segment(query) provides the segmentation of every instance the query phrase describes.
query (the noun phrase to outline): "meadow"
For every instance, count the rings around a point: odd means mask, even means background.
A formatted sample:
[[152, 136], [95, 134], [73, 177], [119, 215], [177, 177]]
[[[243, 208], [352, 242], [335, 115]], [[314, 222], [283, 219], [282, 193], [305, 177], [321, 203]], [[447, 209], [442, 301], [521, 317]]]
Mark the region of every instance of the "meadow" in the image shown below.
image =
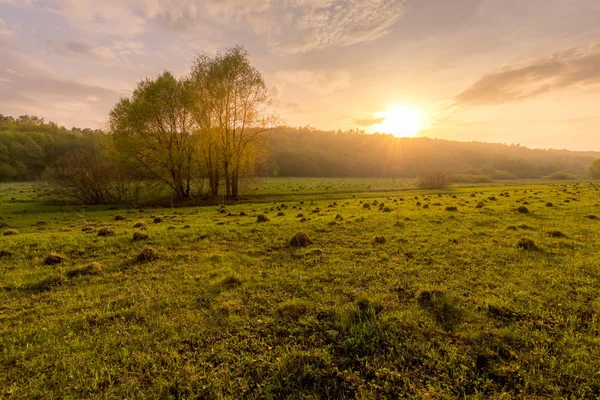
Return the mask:
[[409, 181], [377, 179], [277, 179], [252, 180], [245, 186], [246, 196], [240, 203], [199, 207], [80, 207], [54, 202], [44, 187], [36, 184], [2, 184], [0, 197], [0, 398], [272, 398], [448, 398], [596, 398], [600, 397], [600, 187], [596, 183], [526, 182], [473, 186], [455, 186], [445, 191], [419, 190]]

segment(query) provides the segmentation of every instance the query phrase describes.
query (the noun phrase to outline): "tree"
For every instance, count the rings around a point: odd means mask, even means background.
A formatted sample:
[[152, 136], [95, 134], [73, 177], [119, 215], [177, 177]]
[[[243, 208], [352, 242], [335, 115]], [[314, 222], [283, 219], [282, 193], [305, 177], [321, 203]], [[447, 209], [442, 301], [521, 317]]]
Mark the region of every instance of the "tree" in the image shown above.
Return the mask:
[[422, 189], [444, 189], [448, 187], [449, 183], [449, 176], [445, 172], [441, 171], [434, 171], [420, 177], [418, 181], [418, 186]]
[[194, 183], [201, 176], [198, 161], [197, 135], [195, 131], [195, 123], [191, 114], [191, 86], [187, 80], [176, 80], [170, 72], [164, 72], [155, 79], [140, 82], [130, 98], [121, 99], [110, 113], [110, 124], [118, 162], [129, 166], [131, 171], [137, 172], [140, 177], [158, 182], [170, 188], [179, 201], [189, 197]]
[[218, 196], [219, 179], [222, 175], [225, 182], [225, 195], [230, 198], [238, 198], [240, 177], [253, 168], [260, 152], [260, 141], [262, 134], [274, 125], [274, 118], [267, 115], [266, 108], [269, 100], [268, 91], [260, 72], [251, 65], [247, 51], [242, 46], [237, 46], [215, 56], [199, 55], [192, 69], [191, 77], [194, 87], [194, 117], [202, 134], [205, 166], [207, 170], [213, 196]]
[[56, 193], [63, 197], [69, 198], [81, 204], [92, 205], [128, 202], [135, 201], [137, 196], [136, 186], [131, 184], [115, 169], [114, 165], [104, 152], [102, 145], [95, 145], [85, 148], [74, 149], [59, 158], [45, 173], [45, 177], [54, 187]]
[[595, 160], [591, 163], [591, 164], [589, 168], [590, 173], [593, 179], [600, 179], [600, 158]]

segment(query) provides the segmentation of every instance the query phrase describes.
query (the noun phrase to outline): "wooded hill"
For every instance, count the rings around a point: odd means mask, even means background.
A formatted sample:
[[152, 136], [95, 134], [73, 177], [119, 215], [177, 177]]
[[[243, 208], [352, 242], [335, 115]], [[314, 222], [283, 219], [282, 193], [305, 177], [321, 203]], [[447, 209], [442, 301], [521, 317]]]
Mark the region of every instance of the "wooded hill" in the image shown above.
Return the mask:
[[[376, 134], [366, 134], [360, 131], [323, 131], [308, 127], [303, 128], [281, 127], [266, 133], [269, 150], [264, 161], [260, 164], [256, 172], [259, 176], [302, 177], [382, 177], [413, 178], [432, 170], [441, 170], [453, 174], [485, 175], [493, 179], [526, 179], [550, 177], [555, 179], [587, 176], [589, 167], [594, 159], [600, 158], [600, 152], [530, 149], [522, 146], [475, 142], [462, 142], [424, 138], [396, 138], [390, 135]], [[104, 139], [108, 135], [98, 130], [73, 128], [69, 130], [54, 123], [47, 123], [41, 118], [30, 116], [15, 118], [0, 115], [0, 181], [25, 181], [39, 179], [47, 167], [51, 166], [58, 158], [72, 151], [93, 146]]]

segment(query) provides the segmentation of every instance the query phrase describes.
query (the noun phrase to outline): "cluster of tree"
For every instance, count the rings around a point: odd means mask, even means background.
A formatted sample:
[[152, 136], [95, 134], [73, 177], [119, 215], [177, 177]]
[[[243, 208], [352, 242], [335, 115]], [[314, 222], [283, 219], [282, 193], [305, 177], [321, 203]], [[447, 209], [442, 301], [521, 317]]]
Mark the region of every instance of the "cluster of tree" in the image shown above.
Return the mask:
[[450, 175], [464, 179], [478, 177], [482, 180], [489, 179], [534, 179], [538, 178], [565, 179], [588, 176], [590, 164], [600, 156], [599, 152], [579, 152], [575, 151], [531, 149], [518, 145], [510, 145], [476, 142], [462, 142], [425, 138], [396, 138], [390, 135], [368, 134], [362, 131], [322, 131], [309, 127], [299, 128], [283, 127], [270, 132], [267, 136], [271, 147], [271, 154], [261, 170], [262, 175], [279, 176], [349, 177], [398, 177], [415, 178], [432, 171], [444, 171]]
[[130, 98], [121, 99], [110, 114], [111, 141], [115, 161], [122, 170], [127, 170], [138, 179], [158, 182], [170, 188], [179, 201], [190, 197], [194, 190], [199, 191], [207, 180], [210, 193], [213, 197], [219, 196], [222, 185], [228, 198], [238, 198], [240, 178], [253, 170], [264, 146], [260, 146], [263, 135], [273, 124], [273, 119], [267, 115], [268, 91], [260, 72], [249, 62], [247, 51], [238, 46], [212, 57], [205, 55], [198, 56], [189, 75], [178, 80], [170, 72], [165, 72], [155, 79], [140, 82]]

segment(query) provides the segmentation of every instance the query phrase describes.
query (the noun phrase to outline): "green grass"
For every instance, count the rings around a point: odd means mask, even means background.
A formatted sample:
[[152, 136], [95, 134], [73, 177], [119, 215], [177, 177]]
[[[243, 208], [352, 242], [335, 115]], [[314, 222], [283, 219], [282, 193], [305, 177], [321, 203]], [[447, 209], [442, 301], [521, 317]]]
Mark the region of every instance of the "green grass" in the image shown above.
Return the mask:
[[[446, 398], [598, 398], [600, 392], [600, 219], [600, 194], [595, 184], [558, 184], [542, 183], [472, 187], [458, 186], [441, 194], [416, 190], [407, 182], [376, 180], [277, 179], [259, 182], [246, 194], [251, 202], [238, 205], [140, 210], [50, 205], [44, 188], [26, 183], [0, 186], [0, 221], [20, 234], [0, 237], [0, 397], [13, 398]], [[306, 231], [313, 244], [294, 249], [287, 244], [296, 232]], [[137, 259], [145, 248], [153, 248], [159, 259], [148, 262]], [[52, 251], [65, 257], [63, 263], [48, 265], [44, 262]], [[527, 251], [516, 246], [523, 237], [534, 240], [535, 248]], [[115, 235], [98, 237], [99, 228], [110, 227]], [[145, 232], [149, 240], [132, 240], [135, 232]], [[265, 212], [270, 222], [256, 223], [256, 216]], [[530, 213], [519, 213], [516, 208], [525, 205]], [[146, 227], [133, 227], [141, 219]], [[93, 261], [102, 265], [86, 269]]]

